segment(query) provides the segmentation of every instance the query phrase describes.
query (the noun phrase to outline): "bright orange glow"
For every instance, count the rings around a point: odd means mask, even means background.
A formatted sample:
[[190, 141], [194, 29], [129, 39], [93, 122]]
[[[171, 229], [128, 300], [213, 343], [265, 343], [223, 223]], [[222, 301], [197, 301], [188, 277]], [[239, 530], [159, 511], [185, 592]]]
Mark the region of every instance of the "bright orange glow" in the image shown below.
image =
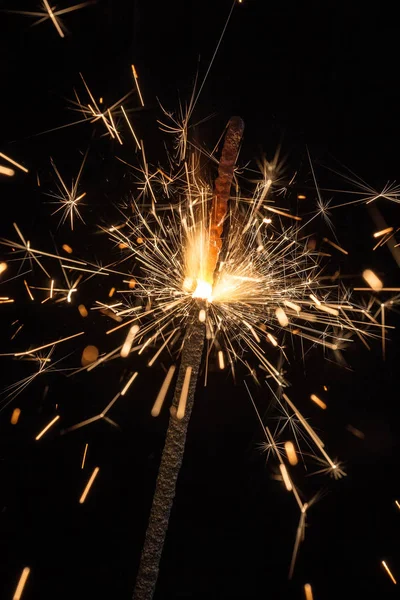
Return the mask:
[[79, 503], [82, 504], [84, 503], [89, 492], [97, 475], [99, 471], [99, 467], [96, 467], [93, 472], [79, 500]]
[[14, 425], [17, 424], [21, 413], [21, 411], [19, 408], [15, 408], [13, 411], [10, 422]]
[[30, 573], [30, 568], [26, 566], [23, 570], [21, 575], [15, 592], [13, 598], [13, 600], [20, 600], [27, 580]]

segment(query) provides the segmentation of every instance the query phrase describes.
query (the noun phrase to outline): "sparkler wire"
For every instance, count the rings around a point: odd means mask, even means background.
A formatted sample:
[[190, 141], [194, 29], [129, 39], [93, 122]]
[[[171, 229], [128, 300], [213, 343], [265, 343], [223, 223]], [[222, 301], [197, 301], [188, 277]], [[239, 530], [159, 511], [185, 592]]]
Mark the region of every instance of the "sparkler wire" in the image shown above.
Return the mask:
[[[157, 479], [148, 525], [133, 596], [134, 600], [151, 600], [156, 586], [163, 547], [168, 527], [169, 518], [175, 494], [177, 480], [183, 459], [188, 426], [193, 406], [198, 374], [201, 362], [205, 336], [205, 325], [198, 320], [198, 311], [196, 311], [192, 324], [188, 327], [183, 349], [181, 362], [174, 394], [173, 406], [175, 414], [171, 414]], [[191, 366], [191, 373], [185, 411], [182, 419], [177, 419], [176, 412], [181, 396], [187, 370]]]

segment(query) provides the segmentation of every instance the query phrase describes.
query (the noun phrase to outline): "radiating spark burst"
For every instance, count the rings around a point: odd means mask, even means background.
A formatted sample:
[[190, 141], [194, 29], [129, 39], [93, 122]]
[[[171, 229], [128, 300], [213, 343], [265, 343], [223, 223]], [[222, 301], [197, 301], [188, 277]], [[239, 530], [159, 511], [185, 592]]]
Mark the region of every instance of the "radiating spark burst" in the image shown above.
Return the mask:
[[0, 412], [3, 410], [38, 377], [46, 373], [60, 371], [56, 366], [59, 363], [64, 359], [64, 357], [52, 363], [52, 355], [54, 351], [54, 344], [52, 344], [50, 349], [46, 354], [33, 350], [19, 355], [20, 359], [27, 361], [30, 361], [37, 364], [37, 370], [33, 373], [10, 385], [4, 388], [0, 395], [0, 396], [4, 396], [0, 401]]
[[72, 181], [71, 188], [69, 189], [63, 179], [53, 160], [51, 160], [51, 163], [58, 180], [57, 187], [58, 193], [46, 193], [57, 201], [50, 204], [56, 204], [60, 206], [52, 214], [56, 214], [62, 211], [62, 215], [60, 221], [60, 225], [69, 219], [71, 230], [74, 230], [74, 218], [77, 217], [84, 223], [83, 219], [79, 211], [80, 202], [86, 195], [86, 192], [78, 194], [78, 189], [84, 166], [88, 153], [86, 152], [83, 159], [76, 179]]
[[48, 20], [51, 20], [57, 32], [61, 38], [64, 38], [66, 29], [64, 25], [59, 17], [66, 14], [83, 8], [97, 2], [97, 0], [90, 0], [83, 2], [77, 4], [64, 9], [56, 9], [56, 7], [49, 4], [48, 0], [42, 0], [43, 11], [27, 11], [4, 9], [2, 12], [10, 13], [33, 17], [38, 17], [38, 20], [32, 25], [34, 26], [38, 25]]
[[[254, 192], [241, 195], [238, 183], [240, 172], [236, 170], [236, 192], [218, 224], [221, 233], [229, 229], [216, 256], [216, 272], [210, 277], [209, 250], [213, 243], [210, 209], [213, 193], [212, 185], [205, 175], [200, 157], [190, 144], [182, 145], [182, 133], [176, 172], [154, 168], [147, 162], [143, 143], [139, 144], [141, 166], [137, 168], [141, 182], [140, 197], [127, 206], [134, 211], [122, 216], [121, 222], [101, 229], [125, 256], [106, 267], [32, 249], [16, 224], [15, 228], [22, 243], [3, 240], [3, 244], [25, 253], [23, 260], [29, 259], [32, 268], [38, 265], [48, 278], [48, 287], [31, 286], [46, 293], [46, 300], [58, 293], [69, 303], [78, 283], [69, 280], [67, 271], [74, 270], [102, 278], [112, 273], [124, 278], [107, 303], [96, 299], [91, 310], [99, 310], [118, 321], [105, 333], [118, 339], [116, 347], [75, 371], [92, 370], [107, 361], [127, 357], [134, 353], [152, 353], [147, 365], [151, 366], [167, 350], [175, 361], [182, 349], [183, 334], [194, 313], [205, 324], [207, 344], [203, 374], [206, 383], [209, 363], [213, 361], [235, 373], [240, 362], [257, 383], [264, 379], [282, 416], [276, 431], [272, 434], [257, 412], [266, 440], [263, 447], [276, 462], [288, 490], [292, 493], [300, 512], [299, 538], [293, 560], [297, 557], [298, 545], [304, 534], [305, 515], [310, 502], [303, 502], [286, 463], [285, 448], [289, 431], [293, 436], [292, 451], [303, 460], [310, 455], [321, 467], [320, 472], [339, 478], [345, 474], [341, 463], [330, 458], [321, 439], [303, 415], [282, 390], [289, 385], [282, 366], [287, 359], [287, 338], [296, 346], [299, 340], [303, 356], [311, 346], [319, 345], [326, 355], [337, 355], [348, 346], [350, 336], [379, 337], [373, 330], [385, 329], [385, 323], [379, 323], [369, 308], [353, 302], [349, 291], [337, 277], [327, 274], [322, 253], [310, 244], [307, 226], [316, 216], [305, 218], [293, 211], [279, 183], [281, 168], [277, 161], [259, 163], [260, 176], [254, 183]], [[116, 402], [123, 397], [139, 373], [135, 370], [101, 412], [66, 429], [72, 431], [102, 419], [114, 424], [107, 415]], [[109, 135], [121, 139], [110, 111], [101, 111], [85, 83], [92, 104], [86, 108], [78, 102], [90, 120], [103, 122]], [[175, 365], [171, 365], [152, 409], [153, 417], [159, 414], [173, 378]], [[44, 259], [59, 262], [67, 285], [57, 287], [43, 264]], [[189, 365], [176, 414], [177, 419], [184, 417], [191, 372]], [[81, 331], [62, 340], [14, 355], [29, 356], [42, 349], [81, 335]], [[120, 271], [116, 264], [135, 261], [134, 275]], [[98, 472], [97, 466], [81, 498], [83, 502]], [[340, 245], [325, 238], [325, 242], [347, 255]], [[86, 306], [79, 305], [78, 310], [82, 317], [89, 315]], [[70, 193], [56, 170], [65, 193]], [[277, 394], [271, 387], [271, 381], [278, 388]], [[151, 204], [144, 206], [144, 199], [149, 199]], [[316, 215], [323, 210], [318, 205]], [[108, 299], [110, 286], [106, 285]], [[66, 207], [73, 212], [75, 206]]]

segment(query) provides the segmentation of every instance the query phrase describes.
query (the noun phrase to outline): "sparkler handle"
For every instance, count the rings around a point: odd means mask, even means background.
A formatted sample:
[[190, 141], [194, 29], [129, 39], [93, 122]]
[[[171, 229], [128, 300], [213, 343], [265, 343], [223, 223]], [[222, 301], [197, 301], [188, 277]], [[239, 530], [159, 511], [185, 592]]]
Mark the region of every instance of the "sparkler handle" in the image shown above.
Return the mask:
[[239, 117], [232, 117], [229, 121], [219, 164], [218, 172], [218, 176], [215, 182], [212, 202], [210, 224], [210, 238], [207, 271], [208, 276], [212, 282], [222, 245], [222, 241], [221, 237], [223, 229], [234, 172], [235, 164], [239, 149], [240, 142], [243, 135], [244, 127], [244, 121]]
[[176, 490], [176, 484], [183, 458], [188, 425], [193, 405], [198, 375], [202, 356], [205, 334], [205, 325], [196, 319], [188, 328], [183, 349], [180, 367], [174, 394], [173, 406], [177, 408], [181, 394], [188, 366], [192, 368], [185, 413], [181, 420], [171, 415], [161, 460], [144, 544], [133, 596], [134, 600], [152, 600], [156, 586], [163, 547], [168, 527], [169, 518]]

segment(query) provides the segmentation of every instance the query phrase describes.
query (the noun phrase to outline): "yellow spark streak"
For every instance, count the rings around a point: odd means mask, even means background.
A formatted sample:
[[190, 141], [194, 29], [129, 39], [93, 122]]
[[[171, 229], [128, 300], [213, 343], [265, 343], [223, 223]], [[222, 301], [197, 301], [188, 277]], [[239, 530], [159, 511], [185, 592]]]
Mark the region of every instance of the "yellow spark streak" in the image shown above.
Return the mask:
[[18, 168], [23, 171], [27, 173], [28, 173], [28, 169], [27, 169], [20, 164], [9, 157], [3, 153], [0, 152], [0, 157], [4, 159]]
[[313, 596], [312, 589], [311, 585], [307, 583], [304, 586], [305, 599], [308, 600], [313, 600]]
[[66, 244], [65, 243], [62, 247], [63, 250], [69, 254], [72, 254], [73, 252], [72, 248], [68, 245]]
[[23, 570], [21, 575], [15, 592], [13, 598], [13, 600], [20, 600], [27, 580], [30, 573], [30, 568], [26, 566]]
[[336, 309], [320, 303], [320, 304], [316, 306], [317, 309], [332, 315], [334, 316], [338, 316], [339, 315], [339, 311]]
[[397, 584], [397, 582], [390, 570], [388, 566], [385, 561], [382, 561], [382, 564], [394, 584]]
[[268, 332], [267, 331], [267, 335], [266, 333], [268, 339], [272, 344], [274, 347], [278, 346], [278, 342], [277, 341], [274, 337], [273, 335]]
[[293, 487], [289, 476], [285, 465], [283, 464], [285, 463], [280, 463], [279, 466], [283, 480], [288, 491], [292, 491]]
[[49, 16], [61, 38], [65, 37], [63, 32], [56, 17], [53, 12], [47, 0], [43, 0], [43, 3], [49, 15]]
[[26, 281], [25, 279], [24, 282], [24, 283], [31, 300], [34, 301], [34, 298]]
[[199, 312], [199, 321], [201, 322], [205, 322], [206, 318], [206, 311], [203, 309], [202, 308]]
[[179, 419], [183, 419], [185, 412], [188, 393], [192, 370], [191, 366], [187, 367], [181, 392], [177, 411], [176, 416]]
[[115, 126], [111, 111], [108, 108], [108, 112], [110, 119], [111, 124], [117, 138], [121, 146], [123, 143]]
[[125, 394], [128, 390], [131, 385], [138, 375], [138, 372], [135, 372], [131, 377], [121, 392], [121, 396], [124, 396]]
[[276, 310], [276, 316], [280, 325], [283, 327], [285, 327], [289, 324], [289, 320], [284, 310], [280, 307], [279, 306]]
[[60, 419], [60, 415], [57, 415], [53, 420], [48, 423], [45, 427], [35, 438], [36, 441], [38, 441], [54, 424]]
[[14, 299], [7, 299], [9, 298], [2, 299], [1, 297], [0, 302], [0, 304], [9, 303], [13, 303], [14, 301]]
[[289, 308], [297, 312], [299, 312], [301, 311], [301, 307], [294, 303], [290, 301], [286, 300], [284, 300], [284, 304]]
[[338, 348], [337, 344], [335, 344], [325, 341], [327, 340], [322, 340], [302, 332], [297, 329], [290, 332], [294, 335], [298, 335], [301, 337], [322, 345], [333, 350], [337, 350]]
[[13, 411], [10, 422], [14, 425], [17, 424], [21, 413], [21, 411], [19, 408], [15, 408]]
[[139, 330], [139, 326], [137, 325], [133, 325], [130, 329], [127, 335], [124, 343], [121, 349], [120, 353], [121, 357], [125, 358], [128, 356], [132, 346], [132, 344], [136, 334]]
[[177, 327], [176, 329], [174, 329], [165, 341], [161, 346], [156, 353], [149, 362], [147, 367], [151, 367], [157, 359], [165, 347], [166, 347], [170, 340], [176, 332], [177, 331]]
[[71, 303], [71, 299], [72, 293], [77, 291], [77, 289], [71, 289], [68, 291], [67, 298], [67, 302]]
[[0, 265], [0, 274], [1, 274], [8, 268], [7, 263], [3, 262], [1, 262]]
[[13, 169], [0, 165], [0, 174], [2, 174], [8, 176], [13, 176], [15, 175], [15, 171]]
[[116, 288], [114, 287], [112, 287], [109, 292], [108, 296], [111, 298], [114, 295], [115, 291]]
[[139, 87], [138, 80], [138, 76], [135, 68], [133, 64], [131, 66], [136, 86], [140, 100], [142, 106], [144, 106], [144, 103], [142, 95]]
[[29, 350], [23, 352], [15, 353], [14, 352], [13, 356], [22, 356], [31, 354], [38, 351], [46, 348], [63, 342], [74, 338], [84, 334], [84, 332], [81, 332], [67, 337], [60, 339], [62, 340], [54, 341], [52, 342], [42, 346]]
[[378, 238], [385, 235], [385, 234], [389, 233], [393, 231], [393, 227], [387, 227], [387, 228], [374, 233], [373, 232], [373, 236], [374, 238]]
[[374, 291], [381, 291], [383, 287], [383, 283], [382, 282], [375, 274], [372, 270], [368, 269], [364, 271], [362, 275], [364, 279], [368, 284]]
[[81, 469], [84, 469], [85, 462], [88, 448], [88, 442], [87, 444], [86, 442], [85, 447], [82, 460]]
[[335, 243], [328, 239], [329, 238], [324, 237], [323, 240], [323, 241], [327, 243], [339, 251], [346, 255], [348, 255], [348, 251], [347, 251]]
[[291, 441], [287, 441], [284, 446], [289, 463], [293, 466], [295, 466], [298, 462], [298, 460], [294, 445]]
[[321, 306], [321, 303], [315, 295], [311, 294], [309, 296], [318, 307]]
[[130, 130], [139, 149], [141, 148], [140, 144], [136, 135], [131, 124], [125, 111], [122, 105], [121, 104], [121, 109], [124, 116], [128, 124]]
[[99, 471], [99, 467], [96, 467], [93, 472], [79, 500], [79, 504], [83, 504], [86, 498], [95, 479]]
[[314, 394], [311, 394], [310, 399], [315, 403], [322, 409], [324, 410], [328, 407], [327, 406], [319, 397]]
[[219, 367], [222, 371], [225, 367], [224, 356], [222, 350], [218, 351], [218, 357]]
[[50, 298], [53, 298], [53, 292], [54, 284], [54, 280], [51, 280], [50, 293]]
[[293, 219], [293, 220], [302, 221], [302, 218], [285, 212], [272, 207], [268, 205], [264, 205], [264, 208], [274, 213]]
[[385, 343], [386, 339], [385, 322], [385, 304], [381, 304], [381, 316], [382, 336], [382, 348], [383, 360], [385, 360]]
[[308, 423], [307, 421], [298, 410], [285, 393], [282, 394], [283, 397], [292, 409], [304, 427], [316, 444], [320, 449], [324, 447], [324, 443], [322, 441], [317, 435]]
[[158, 394], [154, 404], [151, 411], [151, 415], [156, 418], [160, 413], [162, 407], [170, 385], [176, 368], [173, 364], [169, 369]]

